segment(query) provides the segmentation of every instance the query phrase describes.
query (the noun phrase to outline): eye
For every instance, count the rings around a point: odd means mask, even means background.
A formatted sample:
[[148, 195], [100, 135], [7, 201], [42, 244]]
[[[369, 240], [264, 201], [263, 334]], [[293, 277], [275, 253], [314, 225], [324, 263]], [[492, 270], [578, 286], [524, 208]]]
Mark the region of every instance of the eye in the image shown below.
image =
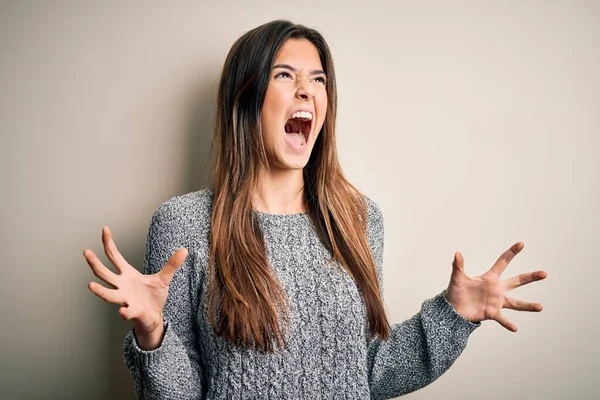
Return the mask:
[[318, 77], [316, 77], [315, 80], [316, 81], [321, 83], [325, 85], [326, 85], [326, 78], [322, 76]]
[[282, 71], [278, 73], [274, 76], [275, 79], [281, 77], [283, 77], [292, 78], [291, 74], [285, 71]]

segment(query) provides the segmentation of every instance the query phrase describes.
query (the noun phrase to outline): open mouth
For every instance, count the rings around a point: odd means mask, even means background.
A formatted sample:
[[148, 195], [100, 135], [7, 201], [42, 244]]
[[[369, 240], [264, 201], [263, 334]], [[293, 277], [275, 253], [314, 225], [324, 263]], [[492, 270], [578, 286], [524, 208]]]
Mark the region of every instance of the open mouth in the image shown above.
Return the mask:
[[309, 112], [300, 111], [294, 113], [290, 119], [286, 123], [284, 129], [288, 138], [293, 145], [297, 147], [303, 146], [307, 143], [311, 131], [313, 114]]

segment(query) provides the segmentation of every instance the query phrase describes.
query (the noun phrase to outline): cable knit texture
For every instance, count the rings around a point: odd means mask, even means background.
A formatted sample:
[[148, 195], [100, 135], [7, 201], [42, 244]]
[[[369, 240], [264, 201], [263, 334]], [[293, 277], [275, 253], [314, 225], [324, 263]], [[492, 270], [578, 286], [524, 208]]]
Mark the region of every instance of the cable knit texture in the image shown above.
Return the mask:
[[[444, 373], [460, 355], [466, 345], [468, 337], [479, 325], [461, 317], [446, 300], [443, 292], [423, 303], [420, 311], [409, 320], [393, 325], [390, 340], [370, 339], [364, 303], [356, 285], [350, 275], [343, 270], [320, 241], [307, 214], [278, 215], [255, 213], [264, 234], [267, 256], [288, 296], [290, 308], [288, 347], [273, 354], [238, 348], [215, 336], [209, 324], [206, 293], [210, 223], [213, 192], [208, 189], [172, 198], [160, 205], [151, 218], [146, 249], [144, 273], [157, 273], [177, 248], [186, 247], [190, 254], [172, 280], [165, 309], [165, 336], [160, 347], [149, 352], [138, 347], [133, 330], [126, 336], [124, 346], [125, 361], [131, 372], [137, 397], [143, 399], [386, 399], [408, 393], [428, 385]], [[383, 216], [376, 203], [367, 197], [368, 211], [368, 238], [381, 282], [384, 240]]]

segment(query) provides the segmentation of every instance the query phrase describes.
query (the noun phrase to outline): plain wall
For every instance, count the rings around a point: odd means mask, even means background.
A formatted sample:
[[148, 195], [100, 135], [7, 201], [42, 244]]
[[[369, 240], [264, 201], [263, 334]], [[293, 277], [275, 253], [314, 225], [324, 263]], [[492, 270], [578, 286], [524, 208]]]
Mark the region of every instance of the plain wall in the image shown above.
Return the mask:
[[89, 293], [87, 283], [94, 278], [81, 253], [89, 247], [103, 256], [100, 235], [103, 223], [111, 227], [117, 244], [131, 264], [141, 266], [149, 220], [157, 205], [173, 196], [202, 188], [207, 179], [205, 164], [210, 147], [218, 74], [231, 44], [247, 30], [272, 19], [287, 18], [319, 29], [330, 43], [337, 69], [339, 96], [338, 141], [342, 164], [349, 179], [381, 206], [386, 223], [385, 300], [392, 321], [401, 322], [418, 311], [422, 301], [439, 293], [448, 283], [454, 251], [463, 252], [467, 274], [481, 275], [512, 242], [525, 241], [525, 249], [508, 267], [505, 277], [542, 268], [549, 272], [547, 281], [515, 290], [515, 297], [544, 303], [542, 314], [506, 312], [520, 329], [512, 334], [494, 322], [486, 322], [473, 334], [463, 355], [440, 379], [408, 399], [599, 399], [599, 330], [600, 164], [600, 1], [293, 1], [99, 2], [41, 0], [0, 2], [0, 162], [2, 275], [0, 279], [0, 397], [4, 399], [133, 399], [132, 384], [122, 356], [122, 340], [130, 326], [119, 318], [117, 310]]

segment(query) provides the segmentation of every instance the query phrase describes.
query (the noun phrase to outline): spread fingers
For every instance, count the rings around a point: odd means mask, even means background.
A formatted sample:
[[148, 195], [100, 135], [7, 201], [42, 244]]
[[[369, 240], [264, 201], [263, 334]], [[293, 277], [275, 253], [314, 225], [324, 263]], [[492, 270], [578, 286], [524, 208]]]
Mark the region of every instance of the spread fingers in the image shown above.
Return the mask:
[[109, 284], [115, 287], [119, 276], [111, 271], [105, 266], [102, 263], [98, 258], [92, 251], [88, 250], [84, 250], [83, 254], [92, 271], [96, 277]]
[[517, 331], [517, 327], [505, 317], [502, 313], [498, 313], [498, 314], [494, 319], [501, 325], [505, 328], [510, 331], [515, 332]]
[[507, 297], [503, 306], [503, 308], [519, 311], [535, 312], [539, 312], [543, 310], [543, 306], [539, 303], [527, 302], [509, 297]]
[[535, 272], [519, 274], [519, 275], [509, 279], [506, 282], [506, 286], [508, 290], [512, 290], [521, 286], [547, 278], [547, 273], [544, 271], [535, 271]]
[[95, 282], [90, 282], [87, 287], [96, 295], [105, 301], [111, 303], [117, 304], [122, 306], [126, 305], [125, 300], [119, 291], [114, 289], [110, 289], [103, 286]]
[[120, 273], [124, 270], [128, 264], [118, 249], [113, 239], [111, 231], [108, 227], [103, 227], [102, 232], [102, 239], [104, 246], [105, 253], [109, 259]]

